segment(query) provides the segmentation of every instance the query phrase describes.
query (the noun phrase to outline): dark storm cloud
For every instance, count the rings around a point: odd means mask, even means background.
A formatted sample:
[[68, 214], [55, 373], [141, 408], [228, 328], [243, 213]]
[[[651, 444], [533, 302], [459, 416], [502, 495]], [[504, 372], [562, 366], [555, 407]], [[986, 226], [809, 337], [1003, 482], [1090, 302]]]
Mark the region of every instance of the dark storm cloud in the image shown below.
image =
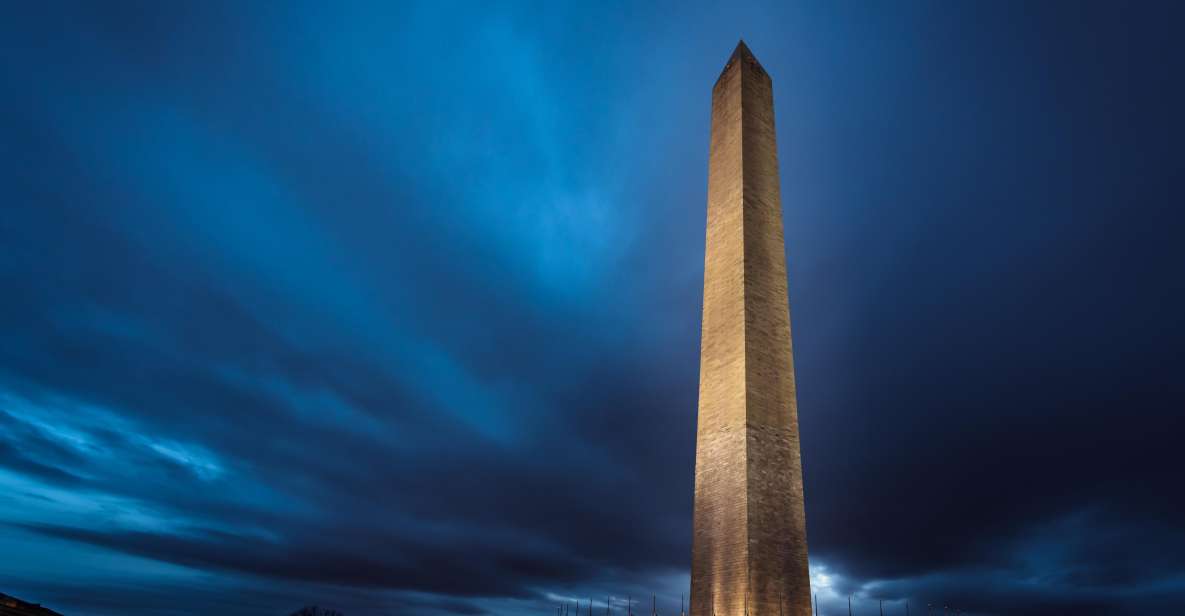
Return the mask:
[[530, 613], [576, 597], [657, 593], [670, 605], [687, 584], [709, 86], [737, 35], [744, 34], [775, 78], [814, 584], [825, 610], [846, 601], [950, 602], [979, 613], [1123, 613], [1181, 604], [1185, 598], [1185, 504], [1175, 489], [1183, 402], [1180, 247], [1180, 65], [1166, 17], [1079, 6], [1072, 19], [1048, 7], [850, 9], [604, 10], [256, 7], [122, 5], [25, 14], [3, 27], [5, 207], [0, 223], [0, 412], [0, 548], [19, 557], [0, 565], [0, 588], [77, 614], [280, 613], [317, 601], [358, 613]]
[[[6, 404], [13, 422], [62, 451], [48, 451], [15, 431], [6, 432], [7, 465], [26, 494], [9, 517], [10, 528], [200, 569], [292, 581], [464, 596], [526, 597], [604, 577], [606, 571], [659, 573], [683, 567], [688, 494], [660, 480], [677, 470], [656, 451], [629, 446], [644, 441], [670, 446], [676, 462], [690, 463], [683, 439], [654, 437], [680, 408], [656, 412], [649, 405], [668, 401], [673, 380], [658, 373], [640, 383], [649, 352], [627, 353], [629, 283], [617, 284], [610, 264], [630, 250], [610, 182], [574, 160], [559, 135], [572, 129], [548, 107], [573, 102], [578, 94], [545, 82], [543, 72], [556, 70], [536, 43], [522, 38], [513, 14], [474, 25], [478, 36], [502, 48], [484, 61], [519, 76], [494, 82], [479, 70], [470, 84], [418, 71], [417, 42], [387, 43], [388, 69], [444, 91], [431, 107], [406, 97], [400, 80], [346, 85], [399, 106], [373, 111], [369, 100], [318, 100], [335, 70], [255, 83], [256, 76], [290, 69], [239, 56], [251, 20], [231, 26], [220, 14], [91, 15], [72, 22], [71, 42], [47, 49], [50, 74], [22, 64], [6, 67], [26, 85], [13, 98], [30, 120], [14, 128], [22, 151], [34, 159], [13, 196], [31, 205], [13, 210], [5, 281], [16, 301], [4, 307]], [[71, 472], [87, 478], [81, 495], [99, 503], [103, 516], [83, 520], [71, 514]], [[297, 51], [303, 61], [339, 61], [358, 71], [351, 44], [365, 32], [346, 31], [330, 60], [313, 49]], [[428, 601], [419, 607], [473, 614], [471, 603]], [[591, 302], [611, 284], [623, 292], [616, 308]], [[513, 180], [523, 165], [539, 168], [543, 181]], [[512, 110], [526, 115], [518, 125], [491, 124]], [[377, 114], [361, 129], [349, 125], [359, 112]], [[588, 396], [604, 389], [614, 409]], [[474, 96], [502, 110], [470, 107]], [[228, 63], [220, 75], [210, 74], [210, 63]], [[39, 36], [13, 33], [18, 45]], [[296, 23], [319, 35], [319, 23]]]

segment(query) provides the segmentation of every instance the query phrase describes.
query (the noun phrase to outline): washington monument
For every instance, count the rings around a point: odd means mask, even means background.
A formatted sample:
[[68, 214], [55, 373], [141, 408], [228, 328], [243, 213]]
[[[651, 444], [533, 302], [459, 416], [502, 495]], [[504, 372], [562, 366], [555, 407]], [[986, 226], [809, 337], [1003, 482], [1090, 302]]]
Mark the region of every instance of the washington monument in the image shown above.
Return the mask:
[[691, 600], [691, 616], [810, 616], [811, 606], [800, 451], [771, 79], [742, 41], [733, 53], [713, 89], [708, 188], [708, 203], [696, 461]]

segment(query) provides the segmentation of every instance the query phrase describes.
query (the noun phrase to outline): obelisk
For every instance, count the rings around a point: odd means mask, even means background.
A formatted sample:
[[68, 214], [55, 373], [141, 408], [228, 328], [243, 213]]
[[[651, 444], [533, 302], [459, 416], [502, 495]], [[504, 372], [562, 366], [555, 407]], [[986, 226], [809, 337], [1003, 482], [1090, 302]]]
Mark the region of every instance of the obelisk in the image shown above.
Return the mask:
[[733, 53], [713, 89], [696, 465], [691, 600], [691, 616], [809, 616], [811, 609], [804, 504], [776, 145], [771, 79], [742, 41]]

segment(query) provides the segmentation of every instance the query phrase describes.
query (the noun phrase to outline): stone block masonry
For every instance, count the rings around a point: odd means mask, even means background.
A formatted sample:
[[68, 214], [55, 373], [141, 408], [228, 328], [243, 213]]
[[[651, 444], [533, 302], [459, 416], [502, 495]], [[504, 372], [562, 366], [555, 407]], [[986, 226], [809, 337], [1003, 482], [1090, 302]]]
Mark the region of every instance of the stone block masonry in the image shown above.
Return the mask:
[[691, 616], [811, 616], [811, 605], [802, 478], [771, 79], [743, 42], [738, 45], [713, 89], [700, 379], [696, 458], [691, 603]]

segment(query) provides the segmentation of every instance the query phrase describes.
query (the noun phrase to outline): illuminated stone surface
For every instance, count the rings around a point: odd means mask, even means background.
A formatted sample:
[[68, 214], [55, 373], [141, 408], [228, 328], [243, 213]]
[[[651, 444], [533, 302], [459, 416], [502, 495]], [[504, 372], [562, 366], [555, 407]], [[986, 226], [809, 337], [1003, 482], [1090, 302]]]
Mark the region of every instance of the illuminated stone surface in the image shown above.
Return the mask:
[[733, 54], [713, 90], [696, 466], [691, 603], [692, 616], [809, 616], [811, 608], [802, 479], [771, 80], [742, 41]]

